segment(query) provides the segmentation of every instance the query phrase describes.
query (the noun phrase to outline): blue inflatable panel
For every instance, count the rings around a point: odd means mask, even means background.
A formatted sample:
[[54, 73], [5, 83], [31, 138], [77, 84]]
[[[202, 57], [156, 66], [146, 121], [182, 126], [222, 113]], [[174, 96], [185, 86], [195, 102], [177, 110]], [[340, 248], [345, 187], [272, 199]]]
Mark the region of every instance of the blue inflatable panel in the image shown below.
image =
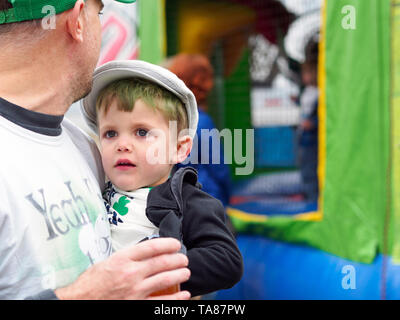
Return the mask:
[[396, 300], [400, 300], [400, 267], [399, 262], [395, 263], [394, 263], [392, 258], [390, 257], [386, 257], [388, 261], [385, 261], [385, 266], [387, 263], [385, 274], [386, 272], [386, 276], [381, 278], [385, 278], [385, 288], [386, 286], [385, 297], [387, 299]]
[[290, 172], [282, 172], [263, 174], [244, 180], [235, 183], [232, 193], [231, 200], [229, 206], [242, 211], [254, 214], [261, 214], [270, 216], [275, 215], [292, 215], [317, 210], [317, 202], [304, 201], [295, 197], [300, 195], [304, 191], [301, 185], [301, 180], [299, 171], [292, 171]]
[[255, 143], [254, 149], [255, 151], [255, 165], [258, 167], [287, 167], [294, 166], [296, 161], [294, 140], [295, 136], [293, 127], [268, 127], [266, 128], [255, 128], [255, 137], [254, 135]]
[[229, 205], [229, 207], [253, 214], [268, 215], [268, 216], [281, 215], [292, 215], [307, 212], [316, 211], [318, 207], [317, 206], [317, 202], [297, 201], [291, 201], [287, 198], [273, 199], [275, 200], [267, 199], [260, 199], [256, 201], [250, 201], [238, 204], [233, 205]]
[[[244, 259], [244, 274], [240, 282], [231, 289], [219, 291], [215, 299], [240, 299], [244, 300], [249, 299], [257, 300], [274, 299], [320, 299], [324, 300], [337, 299], [380, 299], [384, 297], [391, 299], [400, 299], [400, 267], [392, 264], [391, 258], [379, 254], [372, 264], [363, 264], [341, 258], [314, 248], [276, 241], [258, 236], [239, 235], [237, 240]], [[382, 296], [382, 267], [384, 259], [387, 264], [386, 296]]]
[[233, 186], [232, 191], [232, 196], [248, 196], [267, 195], [271, 196], [278, 195], [280, 196], [298, 194], [304, 192], [304, 188], [302, 186], [300, 172], [296, 170], [297, 171], [267, 173], [263, 174], [236, 182]]

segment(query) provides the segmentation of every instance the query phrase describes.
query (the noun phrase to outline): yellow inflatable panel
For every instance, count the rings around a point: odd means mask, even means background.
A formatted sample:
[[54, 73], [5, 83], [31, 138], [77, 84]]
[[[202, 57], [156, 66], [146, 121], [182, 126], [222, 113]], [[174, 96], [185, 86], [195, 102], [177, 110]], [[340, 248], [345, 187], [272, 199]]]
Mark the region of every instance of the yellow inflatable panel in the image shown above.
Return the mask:
[[189, 53], [201, 53], [209, 56], [216, 41], [221, 41], [224, 49], [225, 74], [229, 74], [232, 69], [241, 55], [242, 50], [246, 45], [248, 36], [253, 28], [256, 21], [256, 14], [251, 8], [233, 3], [221, 1], [203, 1], [181, 0], [179, 6], [178, 20], [179, 44], [179, 51]]

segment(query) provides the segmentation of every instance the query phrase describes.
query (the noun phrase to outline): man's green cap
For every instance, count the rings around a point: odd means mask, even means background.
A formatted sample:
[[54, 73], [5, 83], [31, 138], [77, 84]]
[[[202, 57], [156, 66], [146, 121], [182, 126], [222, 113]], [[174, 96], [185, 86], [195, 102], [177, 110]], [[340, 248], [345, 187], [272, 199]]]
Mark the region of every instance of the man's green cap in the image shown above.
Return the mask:
[[[44, 17], [49, 15], [50, 12], [57, 14], [61, 13], [65, 11], [69, 10], [75, 6], [76, 0], [8, 0], [12, 7], [12, 8], [0, 11], [0, 24], [10, 23], [31, 20], [40, 19]], [[123, 3], [132, 3], [137, 0], [114, 0]]]

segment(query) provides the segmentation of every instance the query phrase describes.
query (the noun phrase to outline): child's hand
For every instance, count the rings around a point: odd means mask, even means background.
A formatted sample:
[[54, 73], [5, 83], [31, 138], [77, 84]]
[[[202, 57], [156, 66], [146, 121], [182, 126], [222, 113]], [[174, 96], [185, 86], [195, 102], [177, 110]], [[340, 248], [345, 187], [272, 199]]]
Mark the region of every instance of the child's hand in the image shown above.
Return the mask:
[[311, 120], [305, 120], [301, 123], [301, 127], [304, 131], [308, 131], [313, 129], [314, 127], [314, 126]]

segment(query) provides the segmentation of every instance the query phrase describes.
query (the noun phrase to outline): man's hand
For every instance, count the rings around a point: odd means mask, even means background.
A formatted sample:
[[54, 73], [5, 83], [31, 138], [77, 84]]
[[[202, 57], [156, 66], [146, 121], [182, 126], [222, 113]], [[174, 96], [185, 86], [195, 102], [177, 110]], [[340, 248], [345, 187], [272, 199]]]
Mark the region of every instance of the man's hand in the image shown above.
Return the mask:
[[142, 242], [138, 244], [123, 249], [115, 253], [106, 260], [94, 265], [83, 273], [74, 283], [64, 288], [57, 289], [55, 292], [59, 299], [88, 299], [92, 300], [103, 299], [175, 299], [184, 300], [190, 298], [190, 292], [184, 291], [165, 296], [149, 297], [151, 293], [161, 290], [186, 281], [190, 278], [190, 273], [189, 269], [185, 268], [188, 264], [188, 260], [185, 255], [178, 253], [181, 245], [177, 240], [170, 238], [159, 238]]

